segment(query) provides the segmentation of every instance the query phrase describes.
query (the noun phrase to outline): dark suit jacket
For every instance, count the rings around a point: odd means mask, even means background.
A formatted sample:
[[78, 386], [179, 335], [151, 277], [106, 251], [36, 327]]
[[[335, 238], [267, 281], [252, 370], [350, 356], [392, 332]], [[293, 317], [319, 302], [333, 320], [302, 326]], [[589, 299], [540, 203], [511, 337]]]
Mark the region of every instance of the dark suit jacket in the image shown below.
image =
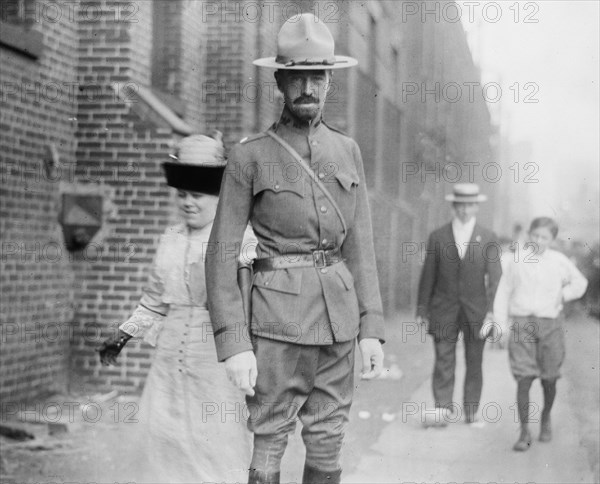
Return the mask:
[[494, 233], [476, 224], [465, 257], [461, 260], [455, 245], [451, 222], [431, 233], [428, 241], [425, 260], [419, 286], [417, 315], [428, 318], [430, 322], [429, 332], [435, 334], [442, 330], [446, 325], [455, 323], [461, 308], [470, 323], [481, 325], [487, 312], [491, 312], [494, 298], [502, 272], [500, 261], [500, 246]]

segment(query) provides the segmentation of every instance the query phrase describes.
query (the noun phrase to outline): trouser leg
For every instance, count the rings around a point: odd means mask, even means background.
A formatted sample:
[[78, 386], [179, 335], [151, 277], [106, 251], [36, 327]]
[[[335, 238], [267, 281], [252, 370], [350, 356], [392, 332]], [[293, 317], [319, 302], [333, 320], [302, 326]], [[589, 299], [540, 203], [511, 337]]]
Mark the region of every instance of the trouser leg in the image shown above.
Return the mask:
[[466, 373], [464, 385], [463, 400], [466, 421], [471, 422], [475, 420], [481, 397], [483, 382], [482, 365], [483, 353], [485, 341], [479, 338], [479, 325], [464, 323], [463, 329], [465, 352]]
[[261, 478], [269, 478], [279, 473], [281, 461], [286, 448], [288, 435], [294, 431], [298, 411], [306, 400], [313, 385], [312, 378], [316, 370], [318, 359], [318, 347], [310, 347], [277, 341], [258, 337], [253, 344], [257, 362], [258, 374], [254, 397], [247, 397], [248, 413], [248, 429], [254, 433], [254, 447], [250, 469]]
[[318, 365], [314, 380], [314, 385], [304, 405], [298, 414], [303, 424], [302, 437], [306, 447], [306, 462], [303, 482], [313, 484], [327, 483], [334, 484], [339, 481], [341, 472], [339, 459], [346, 425], [353, 396], [354, 358], [355, 341], [338, 343], [320, 348]]
[[456, 354], [456, 344], [459, 332], [457, 325], [448, 325], [443, 329], [442, 334], [434, 336], [435, 356], [435, 360], [432, 381], [433, 394], [436, 407], [447, 408], [452, 407], [455, 376]]

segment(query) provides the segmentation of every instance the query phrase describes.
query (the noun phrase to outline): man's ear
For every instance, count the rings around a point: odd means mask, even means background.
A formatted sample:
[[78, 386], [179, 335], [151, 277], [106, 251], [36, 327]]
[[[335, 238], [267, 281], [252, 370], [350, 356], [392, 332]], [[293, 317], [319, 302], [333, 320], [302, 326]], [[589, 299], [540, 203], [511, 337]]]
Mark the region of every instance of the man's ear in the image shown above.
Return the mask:
[[274, 73], [274, 77], [276, 81], [277, 86], [280, 91], [282, 91], [281, 87], [282, 75], [281, 71], [280, 70], [276, 70]]

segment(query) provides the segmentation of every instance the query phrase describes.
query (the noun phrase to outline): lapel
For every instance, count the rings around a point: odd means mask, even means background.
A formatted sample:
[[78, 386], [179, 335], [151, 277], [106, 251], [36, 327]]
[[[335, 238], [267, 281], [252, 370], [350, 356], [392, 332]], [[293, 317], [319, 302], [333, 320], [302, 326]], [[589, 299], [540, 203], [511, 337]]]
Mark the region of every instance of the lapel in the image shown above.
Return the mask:
[[[480, 226], [476, 222], [473, 229], [473, 230], [465, 256], [463, 260], [471, 261], [475, 261], [476, 258], [473, 256], [477, 253], [482, 253], [482, 248], [481, 244], [482, 242], [482, 234]], [[473, 251], [477, 251], [475, 253]]]

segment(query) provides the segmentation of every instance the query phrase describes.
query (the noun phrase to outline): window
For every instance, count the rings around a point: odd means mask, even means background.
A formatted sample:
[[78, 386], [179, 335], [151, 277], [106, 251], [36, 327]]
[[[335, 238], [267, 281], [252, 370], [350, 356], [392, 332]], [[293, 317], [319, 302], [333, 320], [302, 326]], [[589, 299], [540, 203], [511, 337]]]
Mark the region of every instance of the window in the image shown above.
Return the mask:
[[35, 0], [0, 0], [0, 46], [10, 49], [34, 60], [40, 57], [43, 50], [42, 37], [42, 33], [30, 29], [36, 18], [36, 5]]

